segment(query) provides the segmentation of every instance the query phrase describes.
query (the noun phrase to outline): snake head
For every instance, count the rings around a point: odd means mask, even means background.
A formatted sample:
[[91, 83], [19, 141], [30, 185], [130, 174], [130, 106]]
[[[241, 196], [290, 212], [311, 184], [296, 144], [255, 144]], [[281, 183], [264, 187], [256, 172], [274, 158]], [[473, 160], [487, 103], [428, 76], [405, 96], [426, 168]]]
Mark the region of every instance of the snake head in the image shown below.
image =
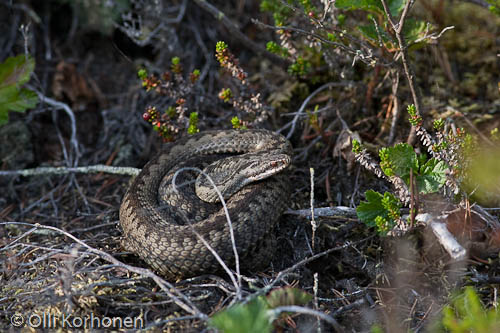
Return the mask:
[[195, 185], [196, 194], [202, 201], [214, 203], [220, 202], [220, 198], [214, 186], [218, 189], [225, 201], [245, 186], [250, 183], [268, 178], [287, 168], [291, 163], [291, 158], [288, 154], [276, 153], [270, 152], [254, 153], [250, 153], [227, 157], [214, 162], [205, 168], [202, 173], [197, 177]]

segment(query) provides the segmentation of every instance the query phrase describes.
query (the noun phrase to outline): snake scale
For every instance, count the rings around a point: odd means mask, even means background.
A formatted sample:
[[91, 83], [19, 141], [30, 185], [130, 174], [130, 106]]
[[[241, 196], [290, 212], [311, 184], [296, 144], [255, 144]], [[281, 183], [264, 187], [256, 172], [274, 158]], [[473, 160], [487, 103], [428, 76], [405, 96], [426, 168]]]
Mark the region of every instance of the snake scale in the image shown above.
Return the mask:
[[[275, 224], [288, 204], [291, 188], [285, 169], [291, 161], [292, 145], [282, 136], [266, 130], [221, 130], [203, 132], [185, 137], [163, 147], [160, 153], [147, 163], [128, 189], [120, 207], [120, 221], [124, 234], [123, 245], [129, 250], [137, 254], [155, 270], [169, 279], [178, 279], [220, 270], [220, 265], [214, 256], [201, 240], [200, 235], [216, 251], [226, 264], [234, 266], [234, 253], [231, 243], [229, 225], [221, 203], [207, 203], [198, 198], [194, 180], [199, 173], [191, 171], [178, 172], [187, 176], [177, 178], [174, 184], [184, 181], [185, 186], [178, 186], [176, 191], [172, 190], [173, 175], [183, 167], [194, 167], [205, 168], [205, 172], [216, 178], [210, 169], [222, 169], [229, 180], [216, 181], [218, 189], [227, 183], [232, 187], [237, 186], [236, 192], [223, 193], [232, 224], [236, 246], [243, 268], [252, 269], [252, 265], [270, 259], [270, 253], [255, 254], [261, 252], [269, 252], [269, 249], [259, 250], [267, 241]], [[246, 169], [245, 176], [241, 177], [235, 168]], [[268, 160], [269, 156], [281, 156], [277, 159]]]

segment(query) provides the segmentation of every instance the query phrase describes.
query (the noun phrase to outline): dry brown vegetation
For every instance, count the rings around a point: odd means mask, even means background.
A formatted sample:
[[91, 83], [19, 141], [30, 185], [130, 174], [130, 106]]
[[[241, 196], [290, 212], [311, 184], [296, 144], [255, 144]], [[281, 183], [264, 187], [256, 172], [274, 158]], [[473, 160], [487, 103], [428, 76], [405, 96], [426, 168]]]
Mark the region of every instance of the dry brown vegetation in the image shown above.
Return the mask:
[[[290, 212], [283, 215], [277, 229], [279, 243], [272, 264], [266, 271], [246, 273], [241, 286], [234, 286], [226, 275], [207, 275], [170, 283], [148, 270], [145, 264], [122, 248], [118, 209], [131, 177], [106, 173], [21, 176], [0, 175], [0, 331], [14, 331], [11, 320], [16, 313], [28, 318], [30, 314], [141, 318], [146, 328], [175, 332], [209, 330], [205, 319], [231, 304], [285, 286], [295, 286], [315, 296], [307, 307], [328, 315], [335, 323], [320, 322], [324, 331], [367, 332], [376, 323], [389, 332], [428, 331], [453, 290], [469, 284], [478, 288], [485, 304], [497, 306], [499, 233], [465, 209], [456, 211], [448, 226], [470, 250], [467, 260], [453, 261], [428, 229], [418, 225], [402, 236], [383, 237], [357, 220], [356, 215], [313, 218], [297, 214], [298, 210], [311, 208], [311, 187], [314, 191], [314, 207], [357, 206], [367, 190], [390, 191], [392, 186], [355, 162], [349, 139], [353, 133], [373, 152], [397, 142], [412, 142], [420, 151], [425, 151], [407, 120], [406, 106], [418, 100], [424, 127], [431, 129], [433, 119], [443, 118], [454, 128], [464, 128], [484, 142], [490, 140], [490, 131], [500, 126], [499, 64], [500, 18], [481, 6], [484, 2], [418, 1], [411, 9], [410, 16], [433, 24], [436, 32], [455, 26], [431, 42], [405, 54], [414, 72], [414, 91], [408, 83], [402, 63], [391, 58], [397, 52], [357, 43], [361, 54], [375, 49], [370, 60], [341, 47], [330, 49], [327, 56], [314, 49], [315, 37], [293, 30], [281, 36], [284, 44], [309, 58], [311, 70], [303, 75], [291, 75], [286, 69], [297, 57], [282, 58], [266, 51], [266, 41], [280, 41], [275, 31], [262, 25], [274, 25], [269, 13], [260, 12], [258, 1], [158, 1], [110, 1], [126, 9], [103, 9], [105, 1], [24, 0], [18, 1], [0, 0], [0, 61], [28, 51], [37, 62], [30, 88], [49, 98], [25, 113], [10, 113], [9, 124], [0, 127], [0, 170], [20, 170], [42, 166], [71, 167], [101, 164], [141, 168], [163, 143], [142, 116], [147, 106], [155, 103], [160, 110], [172, 105], [172, 95], [146, 92], [136, 74], [140, 67], [159, 76], [171, 67], [171, 58], [180, 57], [182, 68], [179, 75], [188, 82], [190, 73], [198, 67], [200, 76], [184, 97], [186, 112], [198, 112], [200, 130], [230, 128], [232, 118], [238, 116], [244, 125], [279, 130], [289, 137], [296, 151], [289, 181], [294, 185]], [[319, 320], [314, 316], [289, 312], [274, 322], [276, 332], [317, 332]], [[215, 55], [215, 44], [223, 39], [247, 74], [243, 85], [226, 71], [221, 69]], [[456, 209], [456, 203], [437, 196], [422, 199], [422, 206], [433, 213]], [[500, 203], [497, 184], [483, 203], [497, 224]], [[356, 22], [366, 20], [366, 13], [349, 12], [345, 29], [356, 37]], [[225, 103], [218, 96], [221, 89], [230, 87], [240, 101]], [[256, 114], [249, 114], [243, 101], [253, 99], [251, 104], [262, 103]], [[218, 10], [226, 15], [223, 20], [216, 20]], [[293, 28], [310, 30], [300, 22]], [[314, 168], [313, 187], [309, 169]]]

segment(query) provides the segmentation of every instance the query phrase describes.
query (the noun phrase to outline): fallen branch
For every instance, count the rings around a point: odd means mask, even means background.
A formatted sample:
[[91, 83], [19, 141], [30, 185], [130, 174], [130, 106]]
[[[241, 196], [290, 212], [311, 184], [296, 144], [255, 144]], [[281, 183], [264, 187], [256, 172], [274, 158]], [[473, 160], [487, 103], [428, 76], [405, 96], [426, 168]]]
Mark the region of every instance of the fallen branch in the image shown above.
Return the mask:
[[442, 221], [446, 219], [447, 215], [439, 216], [435, 216], [425, 213], [427, 214], [418, 214], [415, 218], [416, 221], [421, 222], [431, 228], [438, 241], [449, 254], [452, 259], [457, 260], [464, 260], [467, 255], [467, 251], [464, 247], [460, 245], [456, 239], [450, 232], [447, 228], [446, 224]]
[[140, 173], [140, 169], [131, 167], [118, 167], [102, 165], [95, 165], [93, 166], [67, 167], [42, 167], [29, 169], [19, 170], [10, 170], [0, 171], [0, 176], [23, 176], [28, 177], [28, 176], [51, 175], [64, 175], [72, 173], [81, 173], [85, 174], [106, 172], [104, 173], [123, 175], [136, 176]]
[[[315, 217], [333, 217], [331, 216], [340, 217], [357, 218], [356, 211], [357, 209], [343, 206], [339, 206], [335, 207], [328, 207], [314, 208], [313, 212]], [[284, 212], [284, 214], [291, 215], [296, 215], [310, 219], [312, 214], [311, 213], [311, 209], [304, 209], [300, 210], [288, 210]]]

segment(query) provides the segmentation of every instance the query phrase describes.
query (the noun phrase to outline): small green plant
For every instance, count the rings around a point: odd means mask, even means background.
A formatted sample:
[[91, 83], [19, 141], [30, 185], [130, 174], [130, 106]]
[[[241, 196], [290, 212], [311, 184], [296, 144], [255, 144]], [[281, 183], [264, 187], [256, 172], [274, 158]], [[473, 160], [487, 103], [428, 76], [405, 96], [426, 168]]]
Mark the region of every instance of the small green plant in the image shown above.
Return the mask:
[[423, 194], [432, 193], [436, 192], [446, 182], [446, 172], [448, 168], [444, 161], [439, 161], [435, 158], [427, 159], [426, 155], [420, 154], [417, 155], [411, 146], [405, 143], [401, 143], [389, 148], [383, 148], [379, 151], [380, 161], [380, 165], [384, 174], [389, 177], [396, 176], [402, 178], [406, 185], [410, 186], [410, 172], [415, 178], [419, 192]]
[[30, 108], [34, 108], [38, 102], [38, 97], [35, 92], [22, 86], [28, 82], [32, 73], [33, 73], [35, 65], [33, 58], [21, 54], [15, 57], [10, 57], [0, 64], [0, 126], [8, 122], [8, 111], [23, 112]]
[[147, 79], [147, 73], [146, 69], [142, 69], [144, 68], [140, 69], [139, 68], [137, 75], [138, 73], [138, 77], [142, 80], [143, 80], [143, 81]]
[[500, 332], [500, 312], [494, 308], [488, 310], [482, 304], [477, 293], [473, 288], [469, 286], [460, 294], [455, 297], [450, 304], [444, 307], [442, 311], [442, 319], [436, 326], [433, 331], [438, 332], [465, 333], [470, 332], [479, 333]]
[[423, 121], [421, 116], [418, 115], [416, 109], [415, 105], [412, 104], [407, 106], [407, 111], [410, 117], [409, 122], [414, 126], [421, 126]]
[[273, 326], [273, 322], [277, 319], [272, 310], [281, 306], [298, 305], [303, 305], [307, 303], [312, 299], [311, 295], [297, 288], [283, 288], [274, 290], [267, 296], [260, 296], [253, 299], [245, 304], [237, 304], [227, 309], [216, 314], [211, 318], [210, 323], [212, 327], [216, 328], [222, 332], [232, 333], [233, 332], [244, 333], [271, 332]]
[[[186, 130], [190, 135], [199, 132], [200, 114], [196, 112], [188, 112], [193, 99], [188, 98], [195, 93], [195, 83], [199, 80], [201, 73], [199, 69], [194, 69], [186, 79], [183, 74], [184, 70], [181, 57], [173, 57], [171, 60], [170, 69], [159, 76], [148, 73], [146, 69], [142, 68], [138, 70], [137, 74], [147, 92], [153, 92], [166, 98], [166, 103], [170, 104], [162, 113], [154, 106], [148, 106], [142, 116], [145, 121], [149, 122], [165, 141], [174, 141], [179, 134]], [[256, 94], [252, 92], [246, 80], [247, 74], [239, 64], [238, 60], [231, 52], [226, 42], [218, 41], [215, 48], [215, 55], [222, 68], [230, 73], [237, 83], [236, 94], [229, 88], [222, 88], [218, 98], [227, 103], [231, 103], [236, 111], [245, 112], [249, 120], [243, 120], [235, 116], [231, 121], [233, 128], [240, 129], [246, 129], [250, 125], [264, 121], [269, 116], [269, 107], [265, 106], [261, 100], [260, 94]]]
[[299, 56], [293, 64], [289, 66], [288, 71], [290, 74], [298, 76], [303, 76], [307, 74], [311, 69], [311, 63], [307, 60], [306, 60], [302, 57]]
[[[278, 0], [263, 0], [260, 4], [261, 11], [270, 12], [272, 13], [274, 21], [277, 26], [282, 26], [286, 24], [287, 19], [291, 16], [292, 12], [291, 8], [283, 4]], [[291, 3], [294, 1], [287, 0], [287, 3]]]
[[242, 84], [245, 84], [245, 80], [248, 74], [239, 66], [239, 62], [237, 58], [231, 53], [227, 44], [221, 40], [216, 43], [216, 57], [219, 62], [221, 67], [226, 68], [230, 72], [232, 76], [236, 78], [242, 82]]
[[290, 55], [288, 50], [285, 48], [272, 41], [269, 41], [266, 45], [266, 49], [270, 52], [278, 55], [285, 58], [289, 56]]
[[[424, 154], [416, 154], [412, 147], [404, 142], [391, 147], [383, 148], [379, 150], [381, 172], [390, 179], [401, 179], [406, 187], [411, 188], [411, 185], [416, 185], [417, 193], [427, 194], [436, 192], [445, 184], [448, 167], [444, 161], [439, 161], [435, 158], [428, 159]], [[357, 214], [359, 219], [371, 227], [376, 227], [380, 233], [385, 234], [391, 230], [400, 218], [401, 201], [395, 196], [387, 191], [383, 195], [374, 191], [369, 190], [365, 194], [367, 201], [361, 203], [357, 208]], [[361, 154], [361, 147], [358, 141], [353, 144], [353, 150], [357, 155]], [[410, 184], [412, 179], [415, 184]]]
[[182, 72], [182, 66], [180, 62], [180, 58], [178, 57], [173, 57], [171, 60], [171, 71], [176, 74], [181, 74]]
[[183, 69], [180, 57], [172, 57], [171, 62], [170, 71], [166, 71], [159, 78], [155, 75], [148, 75], [146, 69], [139, 69], [137, 73], [138, 77], [142, 81], [142, 85], [148, 92], [153, 91], [161, 96], [167, 96], [170, 104], [162, 113], [154, 106], [148, 106], [142, 116], [144, 120], [150, 123], [164, 141], [171, 141], [175, 140], [176, 135], [187, 129], [188, 134], [193, 134], [199, 131], [198, 124], [199, 120], [197, 111], [189, 113], [189, 118], [186, 122], [188, 107], [189, 94], [193, 94], [194, 87], [200, 76], [200, 71], [196, 69], [189, 73], [189, 81], [183, 77]]
[[370, 330], [371, 333], [384, 333], [384, 330], [377, 324], [376, 324], [372, 326]]
[[[493, 146], [481, 147], [477, 139], [460, 128], [446, 133], [444, 120], [438, 119], [433, 121], [433, 127], [436, 132], [433, 137], [422, 127], [423, 119], [418, 115], [414, 106], [410, 105], [408, 109], [410, 123], [415, 126], [417, 135], [432, 157], [430, 158], [423, 154], [416, 154], [412, 147], [405, 143], [401, 143], [389, 148], [383, 148], [379, 150], [380, 162], [374, 162], [359, 142], [353, 141], [353, 151], [356, 155], [356, 159], [366, 168], [377, 175], [393, 183], [396, 195], [392, 199], [397, 199], [403, 205], [410, 204], [411, 212], [411, 219], [417, 213], [418, 205], [418, 194], [436, 193], [445, 187], [444, 193], [451, 200], [457, 199], [460, 195], [470, 201], [477, 202], [483, 205], [497, 205], [500, 200], [500, 191], [497, 184], [500, 179], [500, 150]], [[367, 201], [360, 204], [357, 209], [358, 217], [369, 226], [376, 226], [379, 232], [386, 234], [400, 217], [395, 213], [397, 209], [395, 202], [386, 194], [377, 194], [367, 191], [366, 196]], [[491, 142], [495, 142], [496, 130], [491, 132]]]
[[188, 134], [194, 134], [199, 132], [198, 125], [198, 113], [196, 112], [191, 112], [189, 118]]
[[[362, 10], [366, 12], [371, 22], [366, 25], [359, 25], [357, 28], [365, 39], [375, 46], [382, 44], [386, 50], [392, 51], [399, 49], [397, 40], [391, 35], [389, 23], [381, 1], [377, 0], [339, 0], [334, 3], [337, 8], [345, 10]], [[427, 29], [428, 31], [430, 26], [424, 22], [409, 18], [406, 20], [403, 32], [404, 37], [409, 46], [415, 44], [419, 38], [423, 36]], [[387, 1], [391, 15], [394, 17], [398, 17], [406, 4], [406, 0], [394, 0], [392, 1]]]
[[[383, 194], [368, 190], [365, 194], [367, 201], [361, 202], [357, 209], [358, 218], [370, 227], [376, 227], [381, 234], [386, 234], [393, 229], [397, 222], [401, 222], [400, 217], [400, 208], [404, 205], [410, 204], [411, 209], [415, 208], [416, 200], [411, 194], [418, 198], [418, 194], [437, 193], [445, 184], [451, 186], [455, 184], [449, 176], [451, 167], [457, 164], [450, 155], [456, 155], [451, 149], [457, 145], [449, 143], [449, 141], [458, 140], [460, 146], [464, 141], [454, 136], [446, 136], [441, 133], [444, 127], [444, 121], [439, 119], [433, 122], [434, 128], [437, 132], [437, 142], [421, 127], [422, 119], [417, 113], [415, 106], [409, 105], [408, 110], [410, 123], [417, 128], [417, 134], [421, 137], [424, 144], [435, 157], [428, 158], [425, 154], [416, 154], [412, 146], [402, 142], [392, 147], [384, 147], [379, 150], [380, 163], [372, 161], [363, 147], [358, 141], [354, 140], [352, 150], [356, 155], [357, 160], [364, 166], [379, 176], [393, 183], [396, 190], [396, 195], [387, 192]], [[417, 213], [416, 209], [412, 210], [411, 218]]]
[[272, 326], [265, 301], [261, 298], [255, 298], [255, 299], [246, 304], [238, 304], [217, 314], [211, 318], [210, 324], [222, 332], [239, 332], [241, 333], [260, 332], [264, 333], [271, 332]]
[[490, 5], [488, 8], [490, 11], [491, 12], [499, 16], [500, 16], [500, 0], [486, 0], [486, 2]]
[[[371, 66], [381, 62], [391, 62], [393, 57], [390, 53], [400, 52], [401, 48], [382, 4], [381, 0], [338, 0], [333, 3], [337, 10], [335, 15], [328, 19], [321, 14], [328, 8], [315, 7], [309, 0], [262, 0], [260, 4], [261, 11], [268, 12], [272, 14], [276, 28], [276, 32], [279, 37], [279, 44], [275, 42], [268, 42], [266, 46], [269, 51], [292, 61], [293, 63], [288, 70], [291, 75], [303, 76], [314, 66], [321, 65], [316, 59], [324, 57], [324, 61], [328, 63], [327, 57], [331, 56], [330, 51], [334, 48], [340, 48], [354, 56], [354, 60], [360, 60]], [[405, 18], [402, 34], [409, 50], [413, 49], [427, 42], [432, 26], [428, 23], [410, 18]], [[407, 2], [403, 0], [387, 0], [388, 8], [392, 16], [396, 18], [401, 14]], [[359, 14], [355, 19], [352, 32], [345, 29], [347, 13], [354, 10], [364, 12], [366, 19], [360, 19]], [[299, 34], [304, 36], [309, 40], [306, 42], [298, 40]], [[370, 54], [382, 53], [382, 57], [375, 58]], [[363, 46], [353, 41], [363, 39]], [[314, 46], [310, 43], [311, 37], [317, 42]], [[295, 25], [299, 25], [302, 29], [294, 29]], [[366, 47], [371, 49], [368, 53]]]
[[245, 126], [243, 121], [239, 118], [235, 116], [231, 120], [232, 127], [235, 129], [240, 129], [244, 130], [248, 128]]
[[238, 119], [238, 123], [232, 118], [232, 124], [234, 128], [239, 128], [243, 129], [261, 122], [265, 120], [269, 115], [270, 108], [264, 104], [259, 93], [254, 93], [246, 80], [248, 75], [239, 64], [239, 62], [235, 55], [231, 52], [227, 44], [220, 40], [216, 45], [215, 55], [221, 66], [224, 70], [230, 73], [236, 84], [237, 89], [233, 91], [229, 88], [222, 88], [218, 95], [219, 99], [227, 103], [231, 103], [234, 109], [245, 114], [245, 120]]
[[194, 69], [192, 73], [190, 75], [190, 79], [191, 83], [193, 83], [194, 84], [199, 78], [201, 74], [200, 70], [198, 69]]
[[369, 190], [364, 193], [367, 201], [361, 202], [357, 207], [356, 211], [358, 218], [370, 227], [376, 227], [378, 232], [384, 235], [388, 233], [396, 224], [396, 223], [400, 218], [400, 212], [401, 204], [397, 198], [392, 194], [386, 191], [383, 195], [372, 190]]
[[223, 88], [219, 93], [218, 98], [225, 102], [229, 102], [230, 100], [233, 96], [232, 92], [230, 88]]

